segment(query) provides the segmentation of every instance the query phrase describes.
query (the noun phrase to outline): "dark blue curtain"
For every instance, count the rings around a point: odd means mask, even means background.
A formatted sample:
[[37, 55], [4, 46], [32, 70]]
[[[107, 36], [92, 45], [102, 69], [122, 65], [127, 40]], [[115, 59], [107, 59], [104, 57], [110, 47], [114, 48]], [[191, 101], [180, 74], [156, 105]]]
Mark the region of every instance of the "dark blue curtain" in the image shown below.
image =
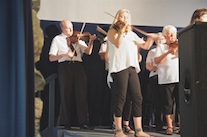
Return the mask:
[[[31, 1], [21, 0], [0, 0], [0, 13], [1, 17], [0, 24], [0, 43], [1, 41], [0, 50], [0, 63], [1, 61], [0, 70], [0, 132], [0, 136], [5, 137], [34, 137], [34, 75], [33, 44], [32, 31], [31, 25], [26, 24], [32, 24], [31, 19]], [[28, 40], [31, 39], [31, 41]]]

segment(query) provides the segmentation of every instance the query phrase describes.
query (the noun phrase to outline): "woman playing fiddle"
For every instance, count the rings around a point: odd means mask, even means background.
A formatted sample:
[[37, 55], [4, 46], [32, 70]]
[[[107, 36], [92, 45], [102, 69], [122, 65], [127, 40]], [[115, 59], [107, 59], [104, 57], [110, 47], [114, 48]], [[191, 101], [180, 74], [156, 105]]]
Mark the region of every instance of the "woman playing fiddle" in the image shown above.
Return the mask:
[[175, 102], [178, 115], [178, 122], [180, 121], [179, 108], [179, 64], [178, 51], [178, 47], [170, 47], [171, 43], [176, 43], [177, 35], [177, 30], [174, 26], [170, 25], [168, 25], [163, 28], [162, 33], [166, 40], [166, 43], [160, 44], [157, 46], [154, 57], [154, 61], [157, 65], [158, 78], [158, 82], [160, 89], [162, 105], [162, 111], [166, 118], [167, 125], [166, 134], [168, 135], [172, 135], [173, 133], [173, 111], [174, 107], [173, 106]]
[[122, 113], [124, 105], [126, 99], [127, 89], [132, 98], [132, 113], [135, 129], [135, 137], [149, 137], [149, 135], [143, 132], [142, 127], [142, 98], [140, 85], [137, 73], [141, 70], [140, 69], [137, 56], [138, 56], [137, 48], [139, 47], [145, 49], [149, 49], [157, 36], [156, 34], [149, 34], [146, 42], [140, 38], [133, 32], [131, 26], [130, 28], [131, 22], [131, 17], [130, 12], [126, 9], [120, 9], [117, 13], [108, 33], [109, 58], [109, 65], [108, 82], [113, 82], [112, 87], [112, 107], [116, 131], [115, 137], [127, 137], [122, 130]]

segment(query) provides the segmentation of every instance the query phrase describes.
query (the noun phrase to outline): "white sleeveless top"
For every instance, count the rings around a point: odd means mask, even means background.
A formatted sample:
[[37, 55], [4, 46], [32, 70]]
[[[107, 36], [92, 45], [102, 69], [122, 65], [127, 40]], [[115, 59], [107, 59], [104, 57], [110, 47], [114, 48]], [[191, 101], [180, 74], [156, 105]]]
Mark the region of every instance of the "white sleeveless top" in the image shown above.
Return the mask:
[[138, 41], [139, 37], [134, 32], [130, 31], [128, 32], [123, 34], [123, 37], [122, 42], [120, 47], [118, 48], [114, 45], [108, 40], [109, 52], [109, 68], [107, 82], [110, 88], [110, 82], [113, 82], [113, 80], [110, 73], [119, 72], [130, 67], [130, 66], [135, 67], [137, 73], [141, 72], [140, 71], [140, 69], [138, 61], [137, 44], [136, 46], [135, 41]]

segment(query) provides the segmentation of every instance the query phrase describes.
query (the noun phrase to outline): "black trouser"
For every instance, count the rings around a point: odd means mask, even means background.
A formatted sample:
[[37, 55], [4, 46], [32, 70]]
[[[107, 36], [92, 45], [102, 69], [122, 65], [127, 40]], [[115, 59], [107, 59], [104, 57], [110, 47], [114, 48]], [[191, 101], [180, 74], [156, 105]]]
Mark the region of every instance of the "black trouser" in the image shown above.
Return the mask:
[[114, 113], [116, 117], [121, 117], [122, 115], [123, 110], [126, 99], [127, 91], [127, 88], [130, 95], [131, 95], [132, 101], [132, 116], [135, 117], [141, 117], [142, 115], [142, 97], [141, 93], [140, 84], [138, 76], [134, 67], [130, 67], [126, 69], [116, 73], [112, 73], [113, 82], [112, 91], [112, 97], [113, 115]]
[[[128, 91], [127, 94], [126, 99], [123, 110], [123, 115], [122, 113], [123, 117], [123, 120], [126, 121], [130, 121], [131, 116], [132, 102], [131, 96]], [[112, 118], [112, 123], [114, 121], [113, 112], [113, 108], [112, 110], [113, 106], [112, 102], [111, 100], [111, 112], [112, 116], [111, 114]], [[110, 99], [112, 100], [113, 96], [112, 92], [111, 94], [112, 98]], [[111, 82], [111, 88], [113, 84]]]
[[149, 80], [150, 88], [152, 89], [154, 98], [154, 102], [153, 103], [155, 107], [155, 124], [158, 126], [163, 126], [163, 116], [161, 108], [162, 104], [161, 100], [162, 98], [161, 99], [160, 88], [158, 82], [158, 75], [156, 75], [149, 78]]
[[164, 84], [160, 85], [160, 89], [162, 97], [162, 107], [163, 113], [164, 115], [168, 115], [173, 114], [173, 110], [174, 104], [175, 102], [176, 104], [177, 113], [179, 114], [179, 84], [177, 83], [173, 83], [169, 84]]
[[60, 123], [61, 125], [70, 126], [70, 121], [71, 95], [73, 91], [75, 95], [76, 104], [76, 108], [78, 117], [79, 124], [81, 125], [85, 125], [88, 123], [87, 118], [88, 109], [87, 96], [87, 79], [82, 64], [79, 62], [72, 62], [66, 61], [62, 63], [59, 63], [58, 68], [58, 77], [60, 85], [61, 108], [60, 115]]
[[[131, 116], [132, 104], [132, 100], [130, 94], [127, 92], [126, 100], [124, 106], [122, 116], [123, 114], [123, 121], [130, 121]], [[112, 116], [111, 114], [112, 118], [111, 116], [112, 120], [112, 124], [114, 120], [113, 114], [113, 110], [112, 107], [113, 109], [112, 100], [111, 103], [111, 112]]]
[[124, 105], [123, 112], [123, 120], [126, 121], [130, 121], [131, 113], [132, 105], [132, 101], [131, 96], [129, 92], [127, 92], [126, 100]]

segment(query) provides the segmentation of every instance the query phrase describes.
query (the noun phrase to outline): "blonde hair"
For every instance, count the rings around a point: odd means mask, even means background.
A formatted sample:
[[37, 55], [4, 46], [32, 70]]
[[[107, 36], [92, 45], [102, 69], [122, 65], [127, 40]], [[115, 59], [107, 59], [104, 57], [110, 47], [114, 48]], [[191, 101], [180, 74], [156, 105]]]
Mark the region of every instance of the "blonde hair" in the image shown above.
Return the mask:
[[129, 23], [128, 30], [132, 31], [130, 30], [132, 30], [131, 25], [131, 15], [129, 11], [130, 10], [124, 9], [120, 9], [116, 14], [115, 19], [113, 21], [112, 26], [111, 24], [110, 29], [114, 27], [113, 26], [118, 20], [119, 15], [125, 12], [127, 12], [129, 16], [128, 17], [128, 25]]
[[162, 43], [165, 43], [166, 41], [165, 37], [164, 36], [160, 31], [158, 34], [157, 32], [158, 36], [155, 40], [155, 42], [158, 40], [162, 39], [163, 40]]
[[155, 40], [155, 41], [160, 39], [165, 38], [161, 32], [157, 33], [158, 35], [158, 36]]

